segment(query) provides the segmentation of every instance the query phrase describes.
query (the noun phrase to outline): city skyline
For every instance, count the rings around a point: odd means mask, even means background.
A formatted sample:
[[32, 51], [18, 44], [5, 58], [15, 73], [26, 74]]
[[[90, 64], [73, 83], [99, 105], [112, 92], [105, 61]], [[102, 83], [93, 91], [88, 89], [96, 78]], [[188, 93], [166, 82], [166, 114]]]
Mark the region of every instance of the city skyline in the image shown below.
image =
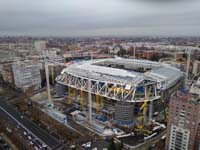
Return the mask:
[[200, 35], [200, 9], [199, 11], [200, 2], [194, 0], [189, 2], [182, 0], [170, 1], [161, 1], [153, 0], [149, 1], [129, 0], [121, 1], [123, 0], [109, 0], [105, 2], [98, 0], [73, 0], [63, 1], [65, 0], [53, 1], [46, 1], [48, 0], [40, 1], [39, 0], [31, 1], [20, 0], [10, 1], [0, 0], [0, 12], [1, 24], [0, 28], [1, 36], [63, 36], [118, 36], [196, 36]]

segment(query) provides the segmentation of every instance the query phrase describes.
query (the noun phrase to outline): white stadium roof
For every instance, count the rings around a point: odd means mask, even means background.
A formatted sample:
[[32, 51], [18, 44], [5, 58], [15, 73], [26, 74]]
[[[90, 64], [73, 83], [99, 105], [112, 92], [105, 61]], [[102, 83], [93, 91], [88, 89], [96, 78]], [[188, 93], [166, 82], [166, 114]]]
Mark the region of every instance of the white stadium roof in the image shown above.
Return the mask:
[[[167, 64], [163, 64], [163, 63], [139, 59], [129, 59], [115, 58], [111, 58], [109, 59], [101, 59], [86, 61], [79, 62], [71, 65], [63, 70], [62, 73], [66, 73], [81, 77], [88, 78], [105, 82], [128, 84], [132, 83], [137, 85], [138, 84], [142, 81], [146, 79], [150, 79], [157, 82], [161, 82], [164, 84], [163, 87], [167, 87], [175, 81], [179, 79], [183, 74], [181, 71]], [[138, 68], [146, 68], [147, 70], [143, 72], [140, 72], [136, 70]], [[114, 67], [112, 66], [107, 66], [110, 64], [118, 65]], [[120, 68], [119, 66], [124, 66]]]

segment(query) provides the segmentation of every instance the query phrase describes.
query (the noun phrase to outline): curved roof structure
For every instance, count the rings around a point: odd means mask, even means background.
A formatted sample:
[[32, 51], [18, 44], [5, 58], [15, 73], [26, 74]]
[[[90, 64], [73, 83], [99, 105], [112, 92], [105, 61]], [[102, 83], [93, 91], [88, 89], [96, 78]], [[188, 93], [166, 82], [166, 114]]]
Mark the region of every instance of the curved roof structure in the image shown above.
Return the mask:
[[[135, 92], [137, 92], [137, 87], [149, 87], [149, 85], [153, 85], [155, 90], [161, 88], [163, 89], [171, 87], [175, 81], [180, 79], [184, 75], [181, 71], [167, 64], [145, 60], [133, 59], [111, 58], [109, 59], [100, 59], [80, 62], [73, 64], [66, 68], [61, 72], [61, 75], [56, 78], [57, 82], [73, 87], [77, 88], [84, 90], [83, 85], [84, 81], [87, 87], [88, 85], [87, 81], [91, 81], [91, 91], [86, 87], [86, 91], [90, 91], [96, 94], [103, 95], [110, 94], [109, 98], [120, 100], [128, 98], [128, 101], [134, 101]], [[102, 94], [100, 91], [104, 86], [105, 90]], [[116, 94], [123, 95], [117, 98]], [[80, 86], [76, 87], [75, 82]], [[153, 92], [152, 87], [150, 92]]]

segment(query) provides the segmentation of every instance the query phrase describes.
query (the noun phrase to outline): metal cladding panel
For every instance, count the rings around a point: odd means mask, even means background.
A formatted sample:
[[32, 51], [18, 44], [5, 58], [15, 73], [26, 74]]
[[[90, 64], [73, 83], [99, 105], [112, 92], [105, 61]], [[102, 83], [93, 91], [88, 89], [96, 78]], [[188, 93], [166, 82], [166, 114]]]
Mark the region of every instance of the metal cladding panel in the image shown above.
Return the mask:
[[66, 92], [66, 86], [62, 85], [63, 84], [56, 83], [56, 95], [59, 97], [63, 96]]
[[115, 105], [115, 119], [118, 123], [123, 124], [132, 124], [133, 122], [133, 117], [134, 117], [133, 115], [134, 105], [131, 103], [117, 102]]

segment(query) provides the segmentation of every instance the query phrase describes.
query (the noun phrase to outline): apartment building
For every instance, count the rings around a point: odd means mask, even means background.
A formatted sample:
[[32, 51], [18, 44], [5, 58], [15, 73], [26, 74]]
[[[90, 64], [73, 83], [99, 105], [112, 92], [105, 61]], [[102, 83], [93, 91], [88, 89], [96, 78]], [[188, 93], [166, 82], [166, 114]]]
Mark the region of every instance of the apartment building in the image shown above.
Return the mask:
[[16, 87], [20, 88], [24, 91], [26, 91], [30, 89], [37, 89], [41, 88], [41, 83], [40, 68], [38, 64], [31, 61], [20, 61], [15, 63], [14, 63], [12, 67], [13, 68], [13, 72], [15, 84]]
[[191, 97], [191, 95], [186, 92], [182, 91], [178, 91], [175, 95], [172, 96], [170, 101], [169, 108], [169, 114], [167, 130], [166, 146], [166, 150], [199, 150], [199, 139], [198, 141], [200, 130], [200, 103], [200, 99], [197, 97]]

